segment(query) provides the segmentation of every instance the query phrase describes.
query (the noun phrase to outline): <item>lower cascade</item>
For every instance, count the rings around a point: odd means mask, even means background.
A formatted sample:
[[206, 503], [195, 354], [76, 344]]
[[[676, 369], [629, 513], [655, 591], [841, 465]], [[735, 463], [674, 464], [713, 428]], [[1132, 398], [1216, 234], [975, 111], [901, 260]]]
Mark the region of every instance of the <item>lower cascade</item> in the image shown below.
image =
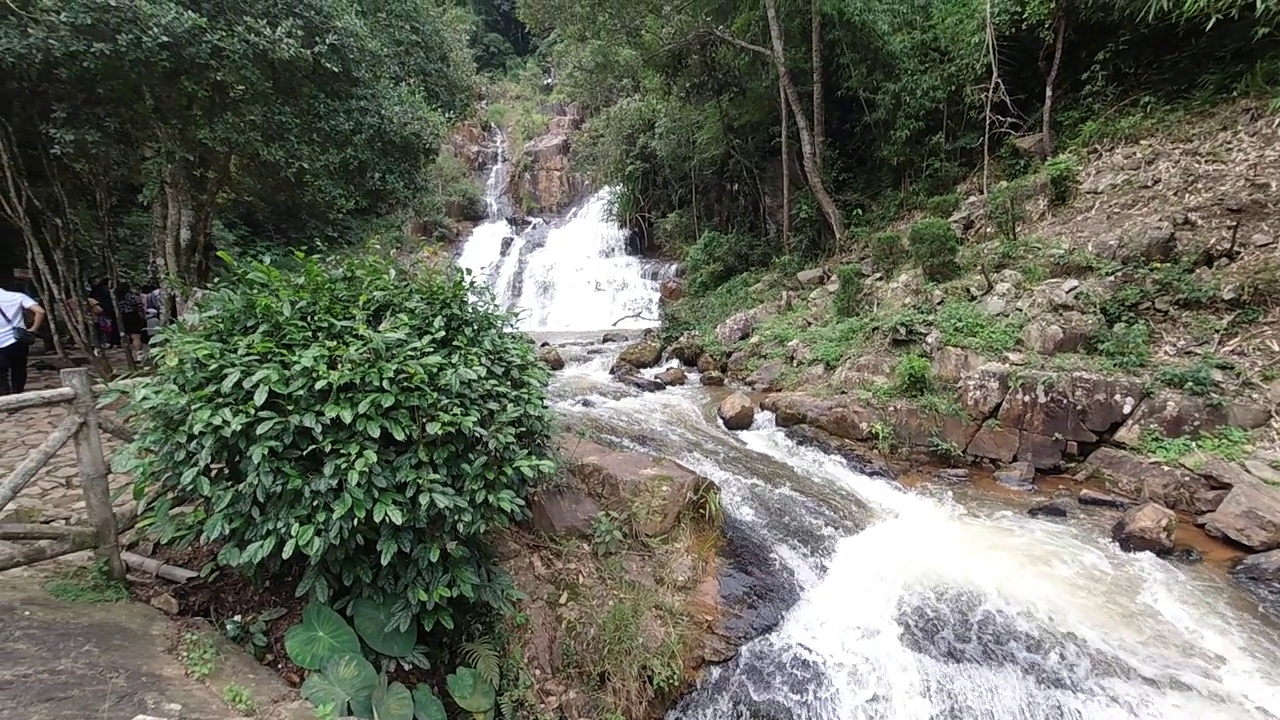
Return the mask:
[[998, 720], [1280, 718], [1280, 633], [1237, 588], [1205, 566], [1178, 566], [1148, 554], [1126, 554], [1094, 528], [1032, 519], [971, 487], [925, 487], [907, 490], [889, 478], [872, 476], [839, 457], [791, 441], [763, 411], [747, 431], [726, 431], [707, 411], [712, 395], [696, 383], [642, 395], [609, 380], [613, 354], [595, 349], [598, 333], [584, 346], [563, 345], [568, 363], [551, 388], [558, 408], [594, 436], [625, 448], [669, 457], [709, 477], [721, 487], [725, 513], [764, 542], [799, 598], [772, 630], [745, 645], [734, 659], [711, 670], [667, 715], [668, 720]]

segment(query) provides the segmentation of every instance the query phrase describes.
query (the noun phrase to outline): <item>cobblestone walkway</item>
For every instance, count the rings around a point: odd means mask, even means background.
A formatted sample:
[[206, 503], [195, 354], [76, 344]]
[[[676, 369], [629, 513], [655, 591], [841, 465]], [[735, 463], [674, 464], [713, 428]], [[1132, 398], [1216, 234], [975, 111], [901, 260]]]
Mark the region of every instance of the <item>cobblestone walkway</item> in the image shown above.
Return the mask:
[[[73, 442], [68, 441], [36, 476], [0, 514], [0, 520], [33, 523], [83, 524], [85, 513]], [[70, 410], [69, 404], [29, 408], [14, 412], [0, 412], [0, 479], [7, 477], [26, 457], [31, 450], [41, 444], [66, 417]], [[27, 390], [40, 390], [61, 387], [58, 371], [36, 368], [30, 374]], [[110, 477], [111, 488], [120, 495], [116, 499], [117, 507], [132, 500], [127, 488], [131, 480], [127, 475], [113, 472]], [[123, 443], [104, 432], [102, 438], [104, 452], [110, 466], [112, 455]]]

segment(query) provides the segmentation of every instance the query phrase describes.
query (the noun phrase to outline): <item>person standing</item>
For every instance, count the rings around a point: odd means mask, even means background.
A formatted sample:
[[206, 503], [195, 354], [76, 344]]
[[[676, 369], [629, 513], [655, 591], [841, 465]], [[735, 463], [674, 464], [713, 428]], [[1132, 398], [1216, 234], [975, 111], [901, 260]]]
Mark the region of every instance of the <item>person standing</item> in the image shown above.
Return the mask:
[[[45, 319], [46, 312], [34, 299], [20, 292], [13, 292], [0, 288], [0, 395], [23, 393], [26, 385], [29, 348]], [[27, 326], [26, 317], [28, 311], [32, 316], [31, 324]]]
[[146, 327], [142, 297], [126, 283], [119, 283], [116, 299], [120, 307], [122, 330], [127, 338], [128, 346], [127, 351], [131, 352], [136, 361], [141, 358], [142, 352], [143, 333]]

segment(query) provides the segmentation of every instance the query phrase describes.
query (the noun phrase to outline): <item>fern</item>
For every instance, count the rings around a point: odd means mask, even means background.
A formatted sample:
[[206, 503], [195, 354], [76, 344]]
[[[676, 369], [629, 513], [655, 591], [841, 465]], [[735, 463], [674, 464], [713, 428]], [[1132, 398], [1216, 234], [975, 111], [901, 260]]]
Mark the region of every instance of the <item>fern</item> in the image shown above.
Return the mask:
[[515, 693], [509, 692], [501, 695], [499, 699], [499, 706], [503, 720], [516, 720], [516, 702]]
[[500, 656], [490, 639], [484, 638], [474, 642], [466, 642], [462, 644], [462, 652], [468, 663], [478, 671], [481, 676], [495, 688], [499, 687], [500, 677]]

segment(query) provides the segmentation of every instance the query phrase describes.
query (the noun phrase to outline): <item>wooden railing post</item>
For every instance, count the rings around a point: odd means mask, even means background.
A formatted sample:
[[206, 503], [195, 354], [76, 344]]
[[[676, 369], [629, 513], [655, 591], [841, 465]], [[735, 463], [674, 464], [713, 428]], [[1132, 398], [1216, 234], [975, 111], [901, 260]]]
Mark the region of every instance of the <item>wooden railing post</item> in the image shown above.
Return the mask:
[[72, 390], [74, 394], [72, 409], [82, 420], [73, 438], [87, 515], [94, 526], [97, 544], [95, 551], [98, 557], [106, 560], [109, 577], [121, 580], [125, 578], [125, 567], [120, 556], [116, 523], [111, 504], [107, 464], [103, 453], [94, 395], [87, 368], [63, 369], [60, 374], [64, 386]]

